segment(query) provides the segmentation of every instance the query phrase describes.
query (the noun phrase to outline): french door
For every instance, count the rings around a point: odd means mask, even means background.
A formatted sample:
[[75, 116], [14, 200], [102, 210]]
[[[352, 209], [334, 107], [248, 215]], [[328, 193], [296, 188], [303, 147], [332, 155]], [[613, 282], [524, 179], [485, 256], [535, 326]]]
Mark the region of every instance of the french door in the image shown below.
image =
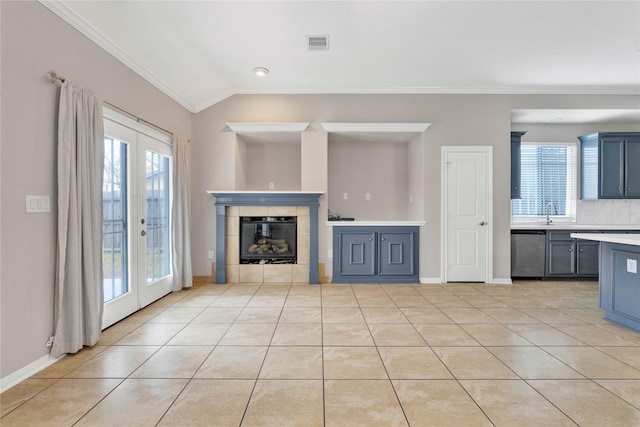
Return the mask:
[[138, 131], [132, 126], [127, 126], [108, 118], [118, 116], [105, 110], [105, 162], [103, 178], [103, 246], [104, 302], [103, 329], [111, 325], [170, 292], [172, 279], [171, 258], [170, 223], [172, 150], [165, 136], [154, 138]]

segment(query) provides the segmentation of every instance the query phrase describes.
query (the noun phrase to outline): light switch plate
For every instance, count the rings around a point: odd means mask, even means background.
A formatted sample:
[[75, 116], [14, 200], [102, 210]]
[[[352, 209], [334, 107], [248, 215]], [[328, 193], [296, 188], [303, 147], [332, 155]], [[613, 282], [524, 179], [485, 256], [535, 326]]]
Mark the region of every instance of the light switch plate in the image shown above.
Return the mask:
[[627, 259], [627, 272], [637, 274], [637, 260], [635, 259]]
[[46, 213], [50, 212], [50, 197], [48, 196], [30, 195], [26, 195], [25, 201], [26, 205], [26, 213]]

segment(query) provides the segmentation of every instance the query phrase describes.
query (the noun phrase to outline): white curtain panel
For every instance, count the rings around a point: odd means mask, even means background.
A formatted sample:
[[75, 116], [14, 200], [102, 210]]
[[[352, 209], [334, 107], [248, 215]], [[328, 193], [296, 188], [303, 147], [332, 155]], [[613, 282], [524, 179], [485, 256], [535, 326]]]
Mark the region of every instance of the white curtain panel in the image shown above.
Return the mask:
[[66, 80], [62, 85], [60, 95], [58, 131], [58, 219], [57, 264], [55, 291], [55, 335], [51, 355], [55, 357], [81, 350], [85, 345], [90, 346], [96, 344], [101, 332], [103, 308], [102, 237], [103, 218], [102, 213], [102, 190], [104, 155], [104, 139], [102, 101], [89, 91]]
[[190, 160], [190, 144], [186, 137], [174, 138], [173, 155], [173, 190], [174, 188], [172, 211], [173, 267], [173, 292], [179, 291], [183, 288], [192, 286], [193, 280], [191, 259], [190, 224], [190, 175], [191, 171]]

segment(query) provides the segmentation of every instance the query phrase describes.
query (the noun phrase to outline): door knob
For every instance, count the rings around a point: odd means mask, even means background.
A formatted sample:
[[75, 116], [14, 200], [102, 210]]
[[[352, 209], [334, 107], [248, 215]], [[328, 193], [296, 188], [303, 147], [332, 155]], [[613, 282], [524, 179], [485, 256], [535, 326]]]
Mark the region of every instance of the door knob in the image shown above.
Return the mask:
[[478, 224], [481, 226], [483, 226], [487, 224], [485, 221], [483, 221]]
[[146, 236], [146, 231], [144, 230], [141, 231], [141, 236]]

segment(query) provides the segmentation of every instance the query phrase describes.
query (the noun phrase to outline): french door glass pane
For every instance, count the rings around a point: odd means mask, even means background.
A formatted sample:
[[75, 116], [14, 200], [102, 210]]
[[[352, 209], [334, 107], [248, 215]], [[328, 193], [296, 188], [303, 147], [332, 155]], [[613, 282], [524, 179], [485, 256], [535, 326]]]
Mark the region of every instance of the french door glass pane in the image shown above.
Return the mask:
[[153, 282], [170, 274], [170, 263], [171, 257], [169, 241], [169, 175], [169, 157], [150, 151], [146, 151], [146, 219], [147, 223], [146, 262], [146, 273], [147, 283]]
[[107, 302], [127, 293], [129, 288], [128, 279], [128, 253], [127, 200], [127, 157], [126, 144], [120, 141], [105, 136], [104, 142], [105, 146], [105, 160], [103, 176], [103, 260], [104, 282], [104, 301]]

